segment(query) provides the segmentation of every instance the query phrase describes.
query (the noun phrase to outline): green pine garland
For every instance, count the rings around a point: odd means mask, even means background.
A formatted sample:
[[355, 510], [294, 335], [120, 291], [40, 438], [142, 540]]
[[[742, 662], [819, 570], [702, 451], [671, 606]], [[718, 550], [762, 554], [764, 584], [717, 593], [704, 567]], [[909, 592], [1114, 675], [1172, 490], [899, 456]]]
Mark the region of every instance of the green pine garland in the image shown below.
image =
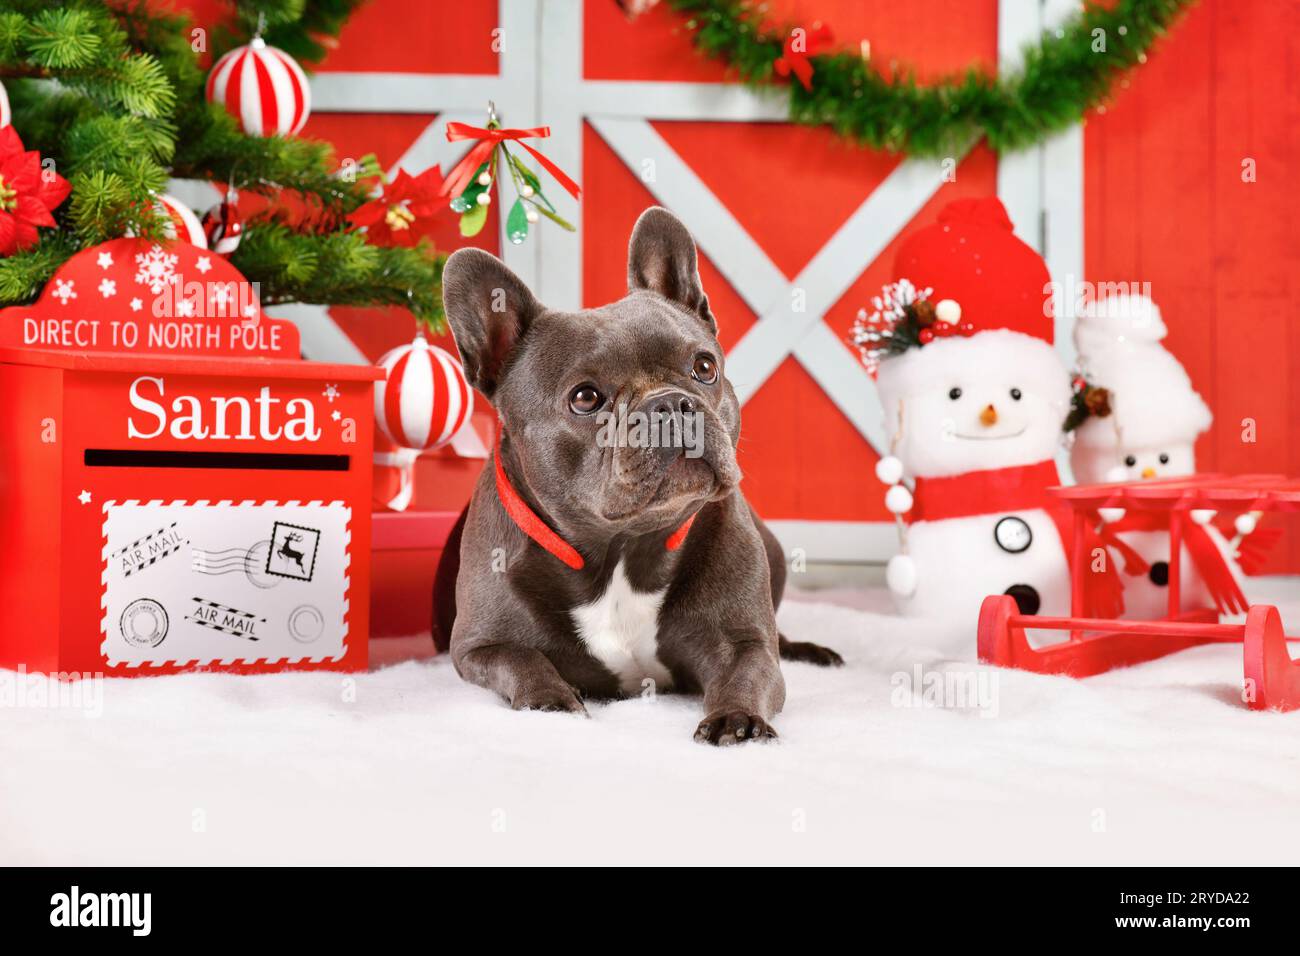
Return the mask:
[[[1104, 103], [1113, 81], [1120, 73], [1145, 60], [1147, 50], [1195, 0], [1119, 0], [1107, 9], [1090, 2], [1083, 12], [1059, 30], [1045, 35], [1026, 49], [1023, 68], [1016, 74], [995, 77], [975, 68], [943, 82], [922, 86], [905, 70], [885, 79], [855, 51], [811, 55], [813, 73], [810, 92], [797, 82], [789, 82], [791, 120], [808, 125], [824, 125], [864, 146], [917, 156], [936, 157], [954, 155], [982, 136], [996, 152], [1025, 148], [1079, 121], [1087, 111]], [[767, 87], [775, 81], [774, 64], [782, 55], [790, 30], [765, 25], [746, 0], [666, 0], [667, 4], [686, 16], [697, 49], [730, 64], [750, 87]], [[1095, 50], [1098, 36], [1104, 39], [1104, 52]]]
[[[404, 306], [434, 329], [441, 329], [441, 257], [428, 245], [415, 248], [377, 247], [346, 225], [346, 216], [371, 198], [371, 179], [381, 171], [373, 155], [361, 158], [349, 175], [342, 175], [329, 144], [293, 137], [245, 136], [235, 119], [205, 98], [205, 74], [191, 45], [193, 25], [187, 16], [162, 13], [144, 0], [0, 0], [0, 70], [13, 106], [13, 122], [26, 147], [54, 160], [56, 170], [73, 184], [72, 197], [54, 212], [59, 228], [42, 230], [38, 245], [0, 260], [0, 306], [31, 301], [62, 263], [79, 250], [125, 233], [160, 239], [165, 225], [151, 200], [173, 177], [235, 182], [239, 189], [275, 198], [287, 191], [305, 200], [307, 213], [294, 219], [272, 212], [246, 223], [243, 239], [232, 261], [248, 279], [259, 283], [263, 302]], [[362, 0], [236, 0], [239, 33], [208, 31], [212, 59], [249, 37], [261, 22], [267, 42], [310, 64], [325, 55], [321, 37], [334, 36]]]

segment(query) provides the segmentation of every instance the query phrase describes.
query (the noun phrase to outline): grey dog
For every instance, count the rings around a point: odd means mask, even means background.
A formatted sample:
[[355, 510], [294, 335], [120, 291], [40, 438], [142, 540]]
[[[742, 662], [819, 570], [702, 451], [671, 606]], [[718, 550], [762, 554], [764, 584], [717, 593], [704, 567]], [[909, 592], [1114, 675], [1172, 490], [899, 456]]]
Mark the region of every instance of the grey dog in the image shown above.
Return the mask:
[[[740, 405], [726, 376], [714, 318], [700, 281], [694, 242], [683, 224], [663, 208], [650, 208], [639, 217], [630, 240], [627, 296], [603, 307], [572, 312], [547, 309], [500, 260], [478, 249], [457, 250], [445, 263], [444, 305], [470, 382], [493, 403], [501, 418], [501, 439], [448, 543], [435, 580], [436, 638], [464, 679], [499, 693], [514, 708], [585, 713], [584, 700], [642, 693], [648, 688], [703, 694], [704, 715], [694, 739], [718, 745], [773, 738], [772, 718], [784, 706], [785, 688], [778, 658], [838, 666], [840, 655], [816, 644], [790, 642], [778, 633], [774, 615], [785, 584], [785, 562], [778, 542], [742, 496], [735, 451], [740, 431]], [[646, 429], [609, 428], [614, 417], [652, 423], [674, 440], [645, 441]]]

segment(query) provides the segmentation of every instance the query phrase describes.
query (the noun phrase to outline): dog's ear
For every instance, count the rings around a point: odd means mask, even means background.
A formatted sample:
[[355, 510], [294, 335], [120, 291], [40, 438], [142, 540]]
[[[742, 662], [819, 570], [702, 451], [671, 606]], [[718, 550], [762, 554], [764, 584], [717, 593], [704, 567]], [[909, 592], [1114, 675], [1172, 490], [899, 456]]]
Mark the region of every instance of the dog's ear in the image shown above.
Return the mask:
[[651, 207], [643, 212], [635, 225], [629, 245], [628, 279], [629, 291], [647, 289], [662, 295], [698, 316], [714, 335], [717, 331], [717, 324], [712, 314], [699, 276], [695, 243], [684, 225], [665, 208]]
[[446, 260], [442, 276], [444, 309], [459, 350], [468, 381], [490, 399], [499, 384], [502, 371], [509, 356], [532, 323], [545, 310], [523, 282], [496, 257], [478, 248], [459, 249]]

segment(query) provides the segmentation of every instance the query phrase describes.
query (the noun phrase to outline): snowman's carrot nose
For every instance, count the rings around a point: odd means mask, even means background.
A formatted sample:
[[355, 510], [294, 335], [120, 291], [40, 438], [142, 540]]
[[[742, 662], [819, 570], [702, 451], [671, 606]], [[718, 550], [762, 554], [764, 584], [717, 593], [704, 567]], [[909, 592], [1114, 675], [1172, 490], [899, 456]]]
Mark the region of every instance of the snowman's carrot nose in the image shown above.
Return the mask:
[[1151, 467], [1145, 467], [1141, 473], [1141, 479], [1150, 479], [1156, 477], [1157, 473], [1155, 469]]
[[988, 404], [981, 412], [979, 418], [980, 422], [986, 427], [993, 426], [998, 420], [998, 416], [995, 408], [992, 404]]

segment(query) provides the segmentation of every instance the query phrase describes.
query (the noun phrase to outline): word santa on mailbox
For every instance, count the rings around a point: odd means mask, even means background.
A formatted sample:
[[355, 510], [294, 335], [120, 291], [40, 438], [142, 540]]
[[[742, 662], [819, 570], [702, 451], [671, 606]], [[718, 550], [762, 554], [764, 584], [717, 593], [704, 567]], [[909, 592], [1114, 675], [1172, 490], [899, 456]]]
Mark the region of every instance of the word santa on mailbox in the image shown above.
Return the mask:
[[363, 669], [367, 660], [373, 383], [383, 372], [373, 367], [314, 363], [301, 360], [296, 326], [262, 314], [255, 290], [224, 258], [190, 245], [126, 238], [80, 252], [59, 269], [34, 305], [0, 309], [0, 364], [3, 569], [0, 579], [0, 665], [54, 673], [154, 674], [201, 668], [250, 672], [308, 668]]

